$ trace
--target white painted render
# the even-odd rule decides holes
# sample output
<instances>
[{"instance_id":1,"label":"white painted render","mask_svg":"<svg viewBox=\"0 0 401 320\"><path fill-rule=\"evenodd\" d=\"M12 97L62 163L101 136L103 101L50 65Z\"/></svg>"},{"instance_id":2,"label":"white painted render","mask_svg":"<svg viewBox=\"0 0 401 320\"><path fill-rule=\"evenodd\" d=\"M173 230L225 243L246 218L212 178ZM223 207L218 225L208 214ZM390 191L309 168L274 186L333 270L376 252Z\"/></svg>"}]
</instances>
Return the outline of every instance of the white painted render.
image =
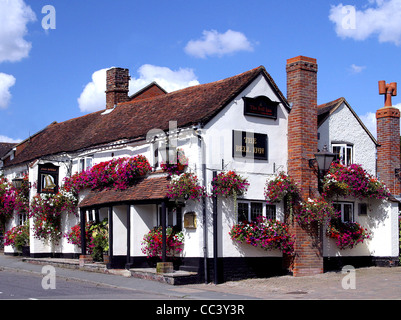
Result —
<instances>
[{"instance_id":1,"label":"white painted render","mask_svg":"<svg viewBox=\"0 0 401 320\"><path fill-rule=\"evenodd\" d=\"M320 134L320 138L318 142L318 147L321 151L326 144L330 151L332 151L332 143L335 142L353 143L354 159L353 163L359 164L372 175L376 175L376 146L374 142L345 103L343 102L318 129L318 133Z\"/></svg>"},{"instance_id":2,"label":"white painted render","mask_svg":"<svg viewBox=\"0 0 401 320\"><path fill-rule=\"evenodd\" d=\"M232 170L247 178L250 183L248 192L237 200L251 200L264 202L264 188L267 180L272 178L281 171L287 172L288 152L287 148L288 112L283 105L279 103L277 120L244 115L244 97L268 96L272 101L280 101L264 77L260 75L203 128L186 128L178 134L177 146L183 149L189 160L187 171L194 172L209 189L213 171ZM355 214L357 221L369 228L373 235L372 239L351 250L338 250L333 241L323 236L324 256L370 255L377 256L398 256L398 208L396 203L388 202L370 201L367 217L361 217ZM147 157L152 165L155 160L153 156L156 147L162 145L163 137L159 136L155 141L151 139L136 143L111 144L103 147L89 149L76 154L62 155L53 159L37 161L27 167L6 168L6 177L13 178L16 173L28 170L31 183L37 182L38 164L48 161L60 166L60 184L63 178L78 171L80 158L93 157L93 165L116 158L141 154ZM344 103L320 127L319 150L326 144L330 146L332 141L344 141L354 144L354 162L362 164L365 169L375 175L375 144ZM266 251L245 244L241 245L233 242L228 235L230 229L236 222L235 205L233 199L218 198L218 257L279 257L283 255L278 251ZM203 257L204 237L204 227L207 231L207 257L213 258L213 239L212 200L206 199L206 223L202 215L202 206L200 202L188 201L182 211L182 217L188 212L195 212L197 219L197 229L182 229L185 235L183 257ZM268 134L268 160L237 159L232 157L232 130ZM141 251L141 243L144 235L158 224L158 205L130 205L131 221L131 256L145 256ZM127 231L126 219L127 206L113 206L113 255L126 255ZM79 253L80 249L70 243L63 237L58 246L53 247L31 237L31 253L48 253L52 252ZM78 216L63 216L63 231L68 232L72 226L78 223ZM277 218L283 222L283 202L277 206ZM108 216L107 208L101 208L101 219ZM202 164L206 164L206 181L203 181ZM12 252L12 248L6 247L4 252ZM35 194L36 188L32 188L31 199ZM17 223L12 220L10 228ZM350 199L355 203L355 208L358 200ZM159 153L159 162L163 155ZM86 195L82 193L81 200Z\"/></svg>"}]
</instances>

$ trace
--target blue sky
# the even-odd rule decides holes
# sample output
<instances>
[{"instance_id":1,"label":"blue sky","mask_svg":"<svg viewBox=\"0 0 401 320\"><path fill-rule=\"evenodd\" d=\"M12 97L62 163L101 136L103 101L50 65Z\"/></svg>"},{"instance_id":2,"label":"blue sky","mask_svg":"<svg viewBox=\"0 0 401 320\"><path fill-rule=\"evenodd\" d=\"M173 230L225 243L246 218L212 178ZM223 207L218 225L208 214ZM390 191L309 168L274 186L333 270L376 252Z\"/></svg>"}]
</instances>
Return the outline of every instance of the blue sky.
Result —
<instances>
[{"instance_id":1,"label":"blue sky","mask_svg":"<svg viewBox=\"0 0 401 320\"><path fill-rule=\"evenodd\" d=\"M378 81L400 82L401 66L401 0L298 1L238 0L201 1L183 0L158 1L108 0L0 0L0 141L17 141L28 137L54 121L60 122L104 108L104 71L112 66L130 68L132 93L154 80L170 91L190 85L215 81L264 65L285 95L286 93L286 59L301 55L316 58L319 66L318 79L318 103L325 103L344 96L360 117L374 131L374 112L383 105L383 97L378 94ZM392 104L401 106L401 98L395 96Z\"/></svg>"}]
</instances>

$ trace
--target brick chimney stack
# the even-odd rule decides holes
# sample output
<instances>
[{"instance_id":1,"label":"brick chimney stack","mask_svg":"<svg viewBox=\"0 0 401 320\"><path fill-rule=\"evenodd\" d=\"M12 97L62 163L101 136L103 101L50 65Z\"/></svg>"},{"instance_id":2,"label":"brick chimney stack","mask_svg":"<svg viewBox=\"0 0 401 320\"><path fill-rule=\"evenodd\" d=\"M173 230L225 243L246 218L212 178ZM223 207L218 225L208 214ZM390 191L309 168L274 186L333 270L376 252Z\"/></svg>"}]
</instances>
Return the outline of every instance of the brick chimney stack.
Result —
<instances>
[{"instance_id":1,"label":"brick chimney stack","mask_svg":"<svg viewBox=\"0 0 401 320\"><path fill-rule=\"evenodd\" d=\"M287 60L287 99L292 105L292 109L289 116L288 131L288 168L289 174L299 185L302 189L302 197L306 200L311 197L317 188L317 179L309 167L309 159L313 159L318 147L317 134L317 72L318 68L316 59L301 56Z\"/></svg>"},{"instance_id":2,"label":"brick chimney stack","mask_svg":"<svg viewBox=\"0 0 401 320\"><path fill-rule=\"evenodd\" d=\"M377 127L377 138L379 146L377 150L377 175L380 180L384 182L389 189L391 194L398 197L401 193L401 183L395 175L395 170L400 168L401 165L400 160L400 110L392 106L392 96L397 96L397 83L386 84L385 81L379 81L379 93L385 96L385 105L376 111Z\"/></svg>"},{"instance_id":3,"label":"brick chimney stack","mask_svg":"<svg viewBox=\"0 0 401 320\"><path fill-rule=\"evenodd\" d=\"M317 129L317 74L318 68L316 59L301 56L287 60L287 99L292 106L288 121L288 173L297 183L300 189L303 201L307 201L309 197L314 198L318 188L318 182L317 177L309 166L309 160L315 158L315 154L318 150ZM320 232L318 225L303 226L294 221L290 228L296 239L294 246L296 254L292 261L287 266L292 271L294 276L308 276L316 274L323 273L323 265L322 244L319 236Z\"/></svg>"},{"instance_id":4,"label":"brick chimney stack","mask_svg":"<svg viewBox=\"0 0 401 320\"><path fill-rule=\"evenodd\" d=\"M128 101L129 83L130 78L128 69L118 68L112 68L107 70L106 77L106 109L111 109L120 102L124 102Z\"/></svg>"}]
</instances>

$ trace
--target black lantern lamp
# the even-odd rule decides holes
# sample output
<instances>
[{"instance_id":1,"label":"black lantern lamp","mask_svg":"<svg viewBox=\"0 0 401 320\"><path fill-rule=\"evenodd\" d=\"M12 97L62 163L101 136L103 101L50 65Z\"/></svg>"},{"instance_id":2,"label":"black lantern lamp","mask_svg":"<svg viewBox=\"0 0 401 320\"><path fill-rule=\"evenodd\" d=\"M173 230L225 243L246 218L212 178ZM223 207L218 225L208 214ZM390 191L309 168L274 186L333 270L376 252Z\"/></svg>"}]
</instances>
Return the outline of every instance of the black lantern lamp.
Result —
<instances>
[{"instance_id":1,"label":"black lantern lamp","mask_svg":"<svg viewBox=\"0 0 401 320\"><path fill-rule=\"evenodd\" d=\"M322 193L322 179L329 169L335 157L335 154L328 151L327 145L325 145L322 150L315 154L315 158L309 160L309 165L311 168L315 168L314 164L316 163L317 164L317 168L318 186L319 192Z\"/></svg>"},{"instance_id":2,"label":"black lantern lamp","mask_svg":"<svg viewBox=\"0 0 401 320\"><path fill-rule=\"evenodd\" d=\"M15 178L12 180L12 184L14 188L18 189L22 187L23 179L24 178Z\"/></svg>"}]
</instances>

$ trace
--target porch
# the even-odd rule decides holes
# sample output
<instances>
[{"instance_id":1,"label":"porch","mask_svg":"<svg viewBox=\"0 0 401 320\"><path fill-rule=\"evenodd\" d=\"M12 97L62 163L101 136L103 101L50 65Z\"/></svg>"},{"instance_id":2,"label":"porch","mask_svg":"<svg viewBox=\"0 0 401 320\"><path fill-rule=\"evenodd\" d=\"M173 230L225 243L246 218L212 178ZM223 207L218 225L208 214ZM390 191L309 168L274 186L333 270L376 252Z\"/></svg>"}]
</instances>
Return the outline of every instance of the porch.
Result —
<instances>
[{"instance_id":1,"label":"porch","mask_svg":"<svg viewBox=\"0 0 401 320\"><path fill-rule=\"evenodd\" d=\"M166 232L167 226L175 225L181 228L182 221L181 208L166 198L168 180L167 176L150 176L140 179L132 186L124 190L105 189L98 191L94 190L90 191L80 203L81 251L82 256L87 255L85 229L88 217L97 224L106 217L108 221L109 261L106 265L106 269L113 269L150 268L154 267L154 260L148 258L141 252L141 248L144 235L157 226L161 226L163 235L162 262L168 261L166 245Z\"/></svg>"}]
</instances>

